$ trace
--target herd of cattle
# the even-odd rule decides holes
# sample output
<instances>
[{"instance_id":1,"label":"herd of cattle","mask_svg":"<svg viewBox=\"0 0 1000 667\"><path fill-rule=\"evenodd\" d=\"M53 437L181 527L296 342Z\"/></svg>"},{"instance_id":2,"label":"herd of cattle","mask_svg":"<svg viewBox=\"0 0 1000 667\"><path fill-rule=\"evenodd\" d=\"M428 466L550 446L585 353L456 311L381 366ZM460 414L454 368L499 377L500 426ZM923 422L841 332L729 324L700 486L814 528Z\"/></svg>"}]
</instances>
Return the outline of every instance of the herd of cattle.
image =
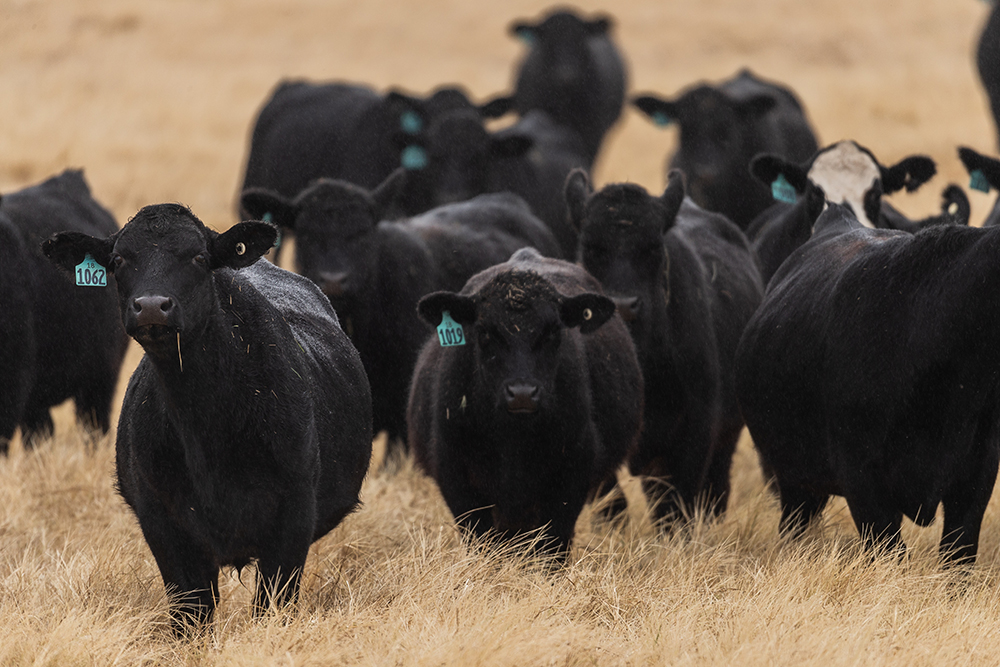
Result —
<instances>
[{"instance_id":1,"label":"herd of cattle","mask_svg":"<svg viewBox=\"0 0 1000 667\"><path fill-rule=\"evenodd\" d=\"M459 88L441 88L424 98L345 83L282 82L263 105L253 130L240 202L240 222L220 235L180 204L143 207L123 228L93 199L81 172L72 170L2 198L0 226L0 447L20 428L25 447L52 432L49 407L73 397L81 422L105 433L128 336L146 351L127 388L117 432L117 484L141 528L168 589L177 593L174 621L209 620L217 603L219 567L258 563L255 608L295 598L309 546L356 508L375 433L386 430L391 449L406 450L437 483L451 512L469 534L509 536L544 529L538 548L564 559L583 504L606 493L609 517L626 509L615 473L624 464L641 479L655 519L667 530L700 508L717 515L727 508L731 457L745 423L780 499L782 530L800 533L832 495L843 495L866 545L901 549L901 516L926 526L944 504L943 558L971 563L1000 460L1000 352L991 337L1000 327L1000 202L981 227L969 226L969 200L957 185L944 190L941 212L913 221L888 205L882 195L918 188L936 173L933 160L917 155L889 167L851 140L821 148L793 92L744 70L720 85L698 84L674 98L638 95L630 103L657 124L678 124L681 138L661 196L624 182L593 189L588 172L626 100L627 75L608 20L557 10L537 22L515 22L510 31L528 44L513 93L476 106ZM1000 113L1000 8L982 33L978 65L995 113ZM976 188L1000 188L1000 161L964 148L959 152ZM261 258L294 233L297 276ZM485 120L513 113L518 119L500 131L488 131Z\"/></svg>"}]
</instances>

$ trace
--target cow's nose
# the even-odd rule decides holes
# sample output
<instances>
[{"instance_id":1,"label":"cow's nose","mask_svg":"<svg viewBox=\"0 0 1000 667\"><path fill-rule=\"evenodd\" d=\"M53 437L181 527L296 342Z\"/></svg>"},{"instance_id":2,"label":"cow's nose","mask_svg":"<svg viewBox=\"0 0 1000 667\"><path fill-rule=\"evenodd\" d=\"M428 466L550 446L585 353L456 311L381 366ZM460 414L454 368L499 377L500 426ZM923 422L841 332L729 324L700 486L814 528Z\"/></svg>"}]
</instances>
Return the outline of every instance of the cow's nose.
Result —
<instances>
[{"instance_id":1,"label":"cow's nose","mask_svg":"<svg viewBox=\"0 0 1000 667\"><path fill-rule=\"evenodd\" d=\"M638 297L623 297L612 299L620 316L626 322L631 322L636 320L639 316L641 309L641 303Z\"/></svg>"},{"instance_id":2,"label":"cow's nose","mask_svg":"<svg viewBox=\"0 0 1000 667\"><path fill-rule=\"evenodd\" d=\"M320 277L320 286L322 291L330 298L338 298L343 297L350 292L350 286L349 282L350 276L350 272L321 272Z\"/></svg>"},{"instance_id":3,"label":"cow's nose","mask_svg":"<svg viewBox=\"0 0 1000 667\"><path fill-rule=\"evenodd\" d=\"M506 387L506 401L508 411L514 413L533 413L537 411L539 407L540 389L537 385L529 384L511 384Z\"/></svg>"},{"instance_id":4,"label":"cow's nose","mask_svg":"<svg viewBox=\"0 0 1000 667\"><path fill-rule=\"evenodd\" d=\"M168 325L168 320L174 305L173 301L170 297L158 296L144 296L133 299L132 308L135 314L137 326L156 325Z\"/></svg>"}]
</instances>

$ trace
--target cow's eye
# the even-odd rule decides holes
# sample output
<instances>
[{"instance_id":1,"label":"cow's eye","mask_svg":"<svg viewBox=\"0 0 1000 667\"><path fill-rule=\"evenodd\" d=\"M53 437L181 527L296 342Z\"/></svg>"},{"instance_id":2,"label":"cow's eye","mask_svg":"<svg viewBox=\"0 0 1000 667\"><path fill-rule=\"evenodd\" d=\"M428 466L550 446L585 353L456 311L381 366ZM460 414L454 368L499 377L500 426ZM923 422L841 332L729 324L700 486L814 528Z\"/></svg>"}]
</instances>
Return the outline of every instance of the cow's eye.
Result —
<instances>
[{"instance_id":1,"label":"cow's eye","mask_svg":"<svg viewBox=\"0 0 1000 667\"><path fill-rule=\"evenodd\" d=\"M124 261L123 257L117 253L113 255L111 261L113 270L117 270L123 265Z\"/></svg>"},{"instance_id":2,"label":"cow's eye","mask_svg":"<svg viewBox=\"0 0 1000 667\"><path fill-rule=\"evenodd\" d=\"M192 259L193 263L199 266L203 267L207 265L207 258L204 253L200 253Z\"/></svg>"}]
</instances>

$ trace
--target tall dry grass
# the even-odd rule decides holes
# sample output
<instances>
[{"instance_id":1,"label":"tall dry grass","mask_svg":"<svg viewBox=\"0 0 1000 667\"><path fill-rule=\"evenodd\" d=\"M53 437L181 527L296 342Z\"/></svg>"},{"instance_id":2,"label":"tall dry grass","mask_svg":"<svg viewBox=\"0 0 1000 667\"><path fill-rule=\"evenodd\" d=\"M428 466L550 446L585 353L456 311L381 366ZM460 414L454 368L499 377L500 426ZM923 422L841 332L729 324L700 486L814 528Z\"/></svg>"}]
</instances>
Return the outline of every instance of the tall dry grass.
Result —
<instances>
[{"instance_id":1,"label":"tall dry grass","mask_svg":"<svg viewBox=\"0 0 1000 667\"><path fill-rule=\"evenodd\" d=\"M651 529L633 484L630 520L612 526L584 511L568 567L557 573L512 551L464 548L435 486L407 461L370 475L363 490L364 507L311 549L298 608L251 619L252 570L223 576L221 607L211 631L187 641L174 640L166 630L167 599L149 551L113 485L113 436L92 442L74 427L71 408L57 410L57 437L29 453L16 444L0 467L0 665L208 664L213 665L510 665L758 664L885 665L998 664L1000 660L997 502L987 512L978 564L972 571L943 571L935 558L940 528L903 527L910 553L903 563L862 553L844 502L835 502L801 543L778 538L776 502L763 486L750 442L742 441L733 466L734 496L726 518L665 537ZM443 82L461 81L480 99L507 88L520 47L503 32L510 18L538 15L546 3L524 0L505 3L296 0L0 0L0 192L22 187L69 166L84 166L95 193L122 222L147 202L182 201L218 229L231 224L247 133L258 105L280 76L355 80L423 92ZM947 181L967 182L954 151L959 143L993 154L997 143L971 64L971 49L988 7L973 0L845 0L817 4L798 0L675 0L667 2L615 2L616 35L631 64L633 89L671 93L698 79L720 80L747 65L798 90L824 143L854 137L889 163L916 152L932 154L943 173L919 193L893 199L905 212L926 215ZM628 111L597 166L598 183L628 179L654 189L661 187L663 158L677 140ZM994 197L971 192L975 220L984 216ZM134 346L123 370L123 383L140 357ZM591 11L603 3L579 2Z\"/></svg>"}]
</instances>

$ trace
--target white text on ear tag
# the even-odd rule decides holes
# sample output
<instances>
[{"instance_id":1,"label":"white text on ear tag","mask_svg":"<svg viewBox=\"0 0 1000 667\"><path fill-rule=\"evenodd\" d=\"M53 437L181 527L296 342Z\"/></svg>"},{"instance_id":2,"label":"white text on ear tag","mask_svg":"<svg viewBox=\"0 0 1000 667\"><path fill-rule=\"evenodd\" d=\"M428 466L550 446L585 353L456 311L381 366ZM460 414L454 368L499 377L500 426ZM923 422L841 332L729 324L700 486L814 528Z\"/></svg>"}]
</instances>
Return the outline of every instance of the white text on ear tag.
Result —
<instances>
[{"instance_id":1,"label":"white text on ear tag","mask_svg":"<svg viewBox=\"0 0 1000 667\"><path fill-rule=\"evenodd\" d=\"M439 340L440 346L445 347L464 345L466 344L463 327L452 319L449 311L443 311L441 324L437 328L437 333Z\"/></svg>"},{"instance_id":2,"label":"white text on ear tag","mask_svg":"<svg viewBox=\"0 0 1000 667\"><path fill-rule=\"evenodd\" d=\"M97 263L89 253L87 253L83 262L75 266L76 285L80 286L99 287L107 287L107 274L106 269Z\"/></svg>"}]
</instances>

